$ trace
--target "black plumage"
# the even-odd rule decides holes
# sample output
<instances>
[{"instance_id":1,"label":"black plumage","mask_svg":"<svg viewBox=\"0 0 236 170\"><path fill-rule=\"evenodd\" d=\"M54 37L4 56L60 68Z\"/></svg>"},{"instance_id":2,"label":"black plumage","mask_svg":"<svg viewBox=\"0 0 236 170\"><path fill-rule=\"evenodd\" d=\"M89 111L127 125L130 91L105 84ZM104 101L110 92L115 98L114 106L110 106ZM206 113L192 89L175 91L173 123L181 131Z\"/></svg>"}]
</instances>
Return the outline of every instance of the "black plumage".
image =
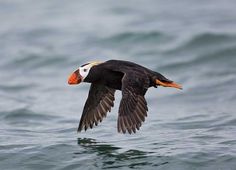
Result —
<instances>
[{"instance_id":1,"label":"black plumage","mask_svg":"<svg viewBox=\"0 0 236 170\"><path fill-rule=\"evenodd\" d=\"M88 97L84 107L79 126L77 131L86 130L89 128L93 128L93 126L99 124L106 115L108 111L111 111L111 107L113 107L115 98L114 99L114 95L116 90L122 90L122 98L119 105L117 126L118 132L127 133L135 133L140 127L145 120L148 110L147 103L144 97L149 87L156 87L159 85L171 87L181 88L181 86L166 78L159 73L134 63L126 61L116 60L110 60L105 62L97 64L92 66L87 76L83 81L91 84ZM160 81L160 84L156 83Z\"/></svg>"}]
</instances>

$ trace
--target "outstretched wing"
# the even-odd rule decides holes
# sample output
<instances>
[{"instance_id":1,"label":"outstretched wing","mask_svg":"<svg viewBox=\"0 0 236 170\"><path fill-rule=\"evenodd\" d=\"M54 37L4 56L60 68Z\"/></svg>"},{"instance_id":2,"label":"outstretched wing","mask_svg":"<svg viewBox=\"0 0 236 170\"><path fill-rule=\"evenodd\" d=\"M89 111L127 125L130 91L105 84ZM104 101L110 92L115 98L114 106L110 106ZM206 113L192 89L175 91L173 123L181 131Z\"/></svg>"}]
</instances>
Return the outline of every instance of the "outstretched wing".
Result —
<instances>
[{"instance_id":1,"label":"outstretched wing","mask_svg":"<svg viewBox=\"0 0 236 170\"><path fill-rule=\"evenodd\" d=\"M148 77L144 74L135 72L135 74L130 72L131 73L125 73L123 78L122 81L122 97L119 108L118 123L117 121L118 127L118 132L121 132L126 133L127 130L131 135L132 132L136 133L136 128L138 131L141 125L143 121L144 122L147 115L148 108L147 107L147 103L144 97L145 94L149 86L149 81Z\"/></svg>"},{"instance_id":2,"label":"outstretched wing","mask_svg":"<svg viewBox=\"0 0 236 170\"><path fill-rule=\"evenodd\" d=\"M109 110L109 113L114 105L113 101L114 103L115 98L114 97L115 91L116 90L100 84L92 83L90 87L89 95L85 104L78 129L78 131L80 131L84 129L85 131L89 128L87 127L93 128L94 123L97 127L98 122L101 122L104 117L106 117L106 115Z\"/></svg>"}]
</instances>

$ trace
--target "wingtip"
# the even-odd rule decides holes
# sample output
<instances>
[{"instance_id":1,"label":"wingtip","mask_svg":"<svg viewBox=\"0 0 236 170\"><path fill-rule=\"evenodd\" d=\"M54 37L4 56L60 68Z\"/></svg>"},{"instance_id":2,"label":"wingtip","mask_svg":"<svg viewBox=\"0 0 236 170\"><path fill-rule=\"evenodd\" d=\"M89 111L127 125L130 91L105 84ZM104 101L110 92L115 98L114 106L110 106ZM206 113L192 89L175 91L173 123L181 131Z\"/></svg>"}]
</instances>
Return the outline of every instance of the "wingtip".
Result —
<instances>
[{"instance_id":1,"label":"wingtip","mask_svg":"<svg viewBox=\"0 0 236 170\"><path fill-rule=\"evenodd\" d=\"M80 133L82 131L82 127L79 126L77 129L77 133Z\"/></svg>"}]
</instances>

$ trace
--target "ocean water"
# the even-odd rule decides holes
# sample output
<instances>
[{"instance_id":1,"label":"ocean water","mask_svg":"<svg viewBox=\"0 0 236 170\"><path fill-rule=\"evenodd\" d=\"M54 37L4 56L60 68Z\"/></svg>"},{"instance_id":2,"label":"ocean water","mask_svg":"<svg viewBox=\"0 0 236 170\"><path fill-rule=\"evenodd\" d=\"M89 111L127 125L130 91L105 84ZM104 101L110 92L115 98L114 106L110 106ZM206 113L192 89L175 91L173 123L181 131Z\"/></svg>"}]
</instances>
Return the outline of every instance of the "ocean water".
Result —
<instances>
[{"instance_id":1,"label":"ocean water","mask_svg":"<svg viewBox=\"0 0 236 170\"><path fill-rule=\"evenodd\" d=\"M18 169L16 170L45 169L61 170L80 169L86 170L99 169L150 169L181 170L185 169L198 170L236 170L236 12L236 4L234 0L215 1L211 0L199 1L188 0L172 1L157 1L153 0L141 1L114 1L77 1L53 0L49 1L17 0L0 0L0 135L0 169L5 170ZM121 97L121 93L117 90L115 106L104 121L94 129L80 133L76 132L84 104L86 100L90 84L81 84L77 86L67 86L67 77L80 65L93 60L105 61L111 59L128 60L138 63L161 73L170 79L182 84L185 89L181 90L166 88L150 88L146 95L149 109L148 116L139 131L133 135L117 133L116 125L118 108Z\"/></svg>"}]
</instances>

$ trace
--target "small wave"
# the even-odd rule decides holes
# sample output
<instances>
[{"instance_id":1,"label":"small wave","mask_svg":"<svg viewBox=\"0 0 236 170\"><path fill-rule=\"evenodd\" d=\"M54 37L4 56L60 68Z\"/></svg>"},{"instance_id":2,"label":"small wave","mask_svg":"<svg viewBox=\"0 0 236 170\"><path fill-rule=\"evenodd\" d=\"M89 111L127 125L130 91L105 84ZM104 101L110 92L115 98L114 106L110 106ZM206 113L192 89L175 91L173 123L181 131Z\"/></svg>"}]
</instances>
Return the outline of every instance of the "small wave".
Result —
<instances>
[{"instance_id":1,"label":"small wave","mask_svg":"<svg viewBox=\"0 0 236 170\"><path fill-rule=\"evenodd\" d=\"M235 147L236 143L236 140L228 140L220 142L220 144L227 145L234 145Z\"/></svg>"},{"instance_id":2,"label":"small wave","mask_svg":"<svg viewBox=\"0 0 236 170\"><path fill-rule=\"evenodd\" d=\"M190 121L198 119L204 119L208 117L208 115L202 114L196 114L198 115L193 115L184 117L182 118L178 118L177 121Z\"/></svg>"},{"instance_id":3,"label":"small wave","mask_svg":"<svg viewBox=\"0 0 236 170\"><path fill-rule=\"evenodd\" d=\"M222 114L221 116L213 117L213 118L205 116L194 116L183 118L179 120L176 120L176 122L167 123L162 126L169 127L176 129L208 129L208 130L212 128L217 127L217 128L221 126L228 126L235 125L236 119L232 118L231 116ZM198 119L200 120L197 120Z\"/></svg>"},{"instance_id":4,"label":"small wave","mask_svg":"<svg viewBox=\"0 0 236 170\"><path fill-rule=\"evenodd\" d=\"M4 91L9 91L10 92L17 91L28 90L32 88L38 86L35 84L25 84L11 85L1 85L0 83L0 89Z\"/></svg>"},{"instance_id":5,"label":"small wave","mask_svg":"<svg viewBox=\"0 0 236 170\"><path fill-rule=\"evenodd\" d=\"M25 70L29 70L27 69L33 70L38 68L42 68L55 66L59 66L64 65L67 60L66 59L64 56L60 56L43 54L37 54L33 53L31 54L21 54L23 55L18 58L14 58L16 59L10 61L10 62L5 64L5 67L9 69L10 68L14 68L18 67L22 69L22 68Z\"/></svg>"},{"instance_id":6,"label":"small wave","mask_svg":"<svg viewBox=\"0 0 236 170\"><path fill-rule=\"evenodd\" d=\"M235 158L233 155L221 153L220 155L218 152L213 153L206 150L207 151L192 152L192 153L190 152L186 154L179 155L179 157L182 161L186 163L192 167L194 166L199 167L199 165L203 167L207 167L207 169L232 169L228 167L233 167L233 161ZM230 164L226 164L227 161ZM215 163L212 163L213 162Z\"/></svg>"},{"instance_id":7,"label":"small wave","mask_svg":"<svg viewBox=\"0 0 236 170\"><path fill-rule=\"evenodd\" d=\"M5 111L0 112L0 114L6 115L3 118L6 120L10 121L19 122L25 122L30 120L41 121L50 120L58 118L57 116L48 115L44 114L36 113L26 108L21 108L23 109L18 109L11 111L3 112Z\"/></svg>"},{"instance_id":8,"label":"small wave","mask_svg":"<svg viewBox=\"0 0 236 170\"><path fill-rule=\"evenodd\" d=\"M156 32L154 31L152 32L125 32L118 34L105 38L101 39L101 43L102 42L105 44L117 44L121 45L134 44L136 45L142 43L142 44L144 43L165 42L165 41L170 39L172 37L167 36L167 35L160 32Z\"/></svg>"},{"instance_id":9,"label":"small wave","mask_svg":"<svg viewBox=\"0 0 236 170\"><path fill-rule=\"evenodd\" d=\"M163 55L167 55L168 57L172 59L167 64L163 65L163 69L172 69L178 67L178 68L182 67L185 68L189 66L195 66L201 64L217 63L221 63L223 61L227 63L235 62L236 48L236 35L225 34L207 33L202 33L192 37L188 40L178 44L178 46L173 49L170 49L165 52L163 52ZM175 57L178 56L180 57Z\"/></svg>"},{"instance_id":10,"label":"small wave","mask_svg":"<svg viewBox=\"0 0 236 170\"><path fill-rule=\"evenodd\" d=\"M190 38L189 40L185 41L181 44L175 48L166 52L168 54L178 54L184 52L182 51L191 52L196 52L208 50L217 49L216 47L224 46L222 47L224 47L229 44L236 43L236 35L223 34L209 33L200 33L202 34L198 34Z\"/></svg>"},{"instance_id":11,"label":"small wave","mask_svg":"<svg viewBox=\"0 0 236 170\"><path fill-rule=\"evenodd\" d=\"M222 34L210 33L203 33L195 36L185 44L185 48L188 47L188 48L195 47L199 47L199 45L203 46L208 45L214 45L221 43L230 42L228 41L232 42L231 41L235 42L236 40L236 35L223 34L222 32Z\"/></svg>"},{"instance_id":12,"label":"small wave","mask_svg":"<svg viewBox=\"0 0 236 170\"><path fill-rule=\"evenodd\" d=\"M222 64L228 65L228 66L232 65L232 66L236 64L236 46L229 46L231 47L220 48L220 49L216 47L215 48L213 51L204 53L204 54L195 54L196 57L193 57L187 60L179 60L175 62L168 63L162 66L158 66L160 67L157 69L170 70L183 69L196 67L197 66L206 66L210 67L212 65L218 65L222 67L223 66Z\"/></svg>"},{"instance_id":13,"label":"small wave","mask_svg":"<svg viewBox=\"0 0 236 170\"><path fill-rule=\"evenodd\" d=\"M29 147L28 144L7 144L3 145L0 145L0 150L6 150L13 149L24 148Z\"/></svg>"},{"instance_id":14,"label":"small wave","mask_svg":"<svg viewBox=\"0 0 236 170\"><path fill-rule=\"evenodd\" d=\"M227 47L222 49L218 49L216 48L213 52L203 55L199 56L199 57L192 61L191 62L196 64L205 63L209 63L222 64L222 62L229 63L236 62L235 58L236 52L236 46L231 46L233 47Z\"/></svg>"}]
</instances>

